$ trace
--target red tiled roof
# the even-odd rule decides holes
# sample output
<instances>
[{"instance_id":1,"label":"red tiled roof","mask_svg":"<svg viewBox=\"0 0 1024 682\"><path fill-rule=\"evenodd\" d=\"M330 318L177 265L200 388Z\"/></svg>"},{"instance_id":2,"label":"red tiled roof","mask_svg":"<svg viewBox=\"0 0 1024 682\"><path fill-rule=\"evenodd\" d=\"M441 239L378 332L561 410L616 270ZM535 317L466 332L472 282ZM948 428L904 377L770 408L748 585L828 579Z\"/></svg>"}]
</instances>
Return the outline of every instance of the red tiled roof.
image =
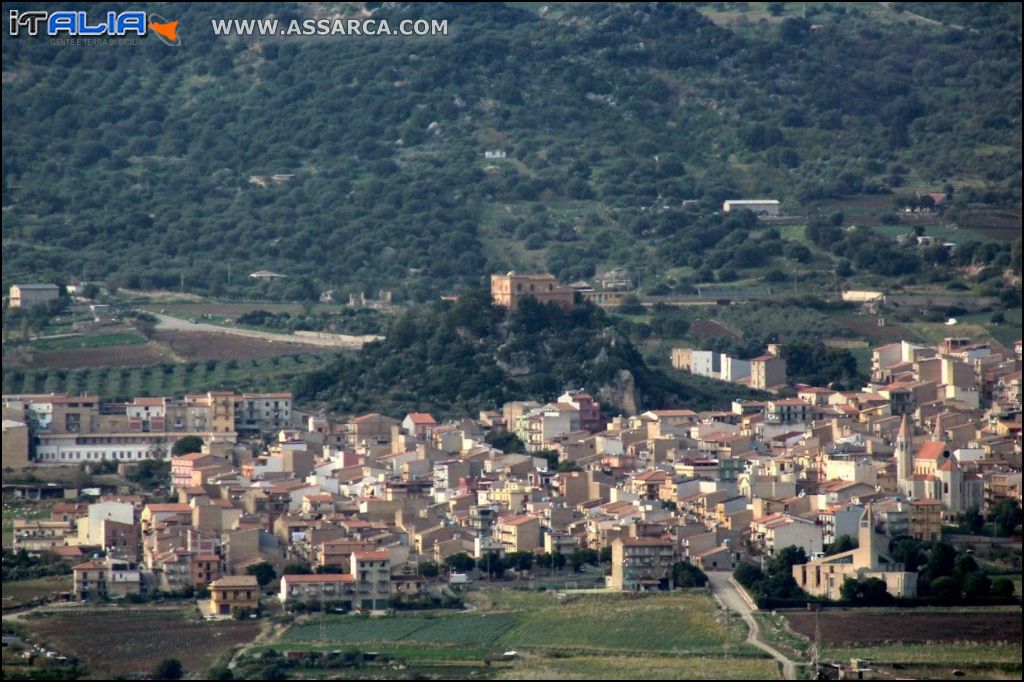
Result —
<instances>
[{"instance_id":1,"label":"red tiled roof","mask_svg":"<svg viewBox=\"0 0 1024 682\"><path fill-rule=\"evenodd\" d=\"M635 480L649 481L654 480L665 480L669 478L669 474L663 471L653 470L651 471L646 471L633 477Z\"/></svg>"},{"instance_id":2,"label":"red tiled roof","mask_svg":"<svg viewBox=\"0 0 1024 682\"><path fill-rule=\"evenodd\" d=\"M208 456L212 456L206 453L198 452L194 452L171 458L172 465L177 462L194 461L202 458Z\"/></svg>"},{"instance_id":3,"label":"red tiled roof","mask_svg":"<svg viewBox=\"0 0 1024 682\"><path fill-rule=\"evenodd\" d=\"M145 506L151 513L162 512L190 512L192 508L189 504L181 503L152 503Z\"/></svg>"},{"instance_id":4,"label":"red tiled roof","mask_svg":"<svg viewBox=\"0 0 1024 682\"><path fill-rule=\"evenodd\" d=\"M946 448L945 442L937 441L926 441L919 448L916 458L924 460L937 460L941 459Z\"/></svg>"},{"instance_id":5,"label":"red tiled roof","mask_svg":"<svg viewBox=\"0 0 1024 682\"><path fill-rule=\"evenodd\" d=\"M537 520L537 517L532 515L521 515L510 518L500 519L500 523L504 525L520 525Z\"/></svg>"},{"instance_id":6,"label":"red tiled roof","mask_svg":"<svg viewBox=\"0 0 1024 682\"><path fill-rule=\"evenodd\" d=\"M246 575L240 576L226 576L219 579L209 585L210 588L254 588L258 587L258 582L256 576Z\"/></svg>"},{"instance_id":7,"label":"red tiled roof","mask_svg":"<svg viewBox=\"0 0 1024 682\"><path fill-rule=\"evenodd\" d=\"M73 571L86 570L93 570L104 569L106 568L105 564L102 560L94 559L73 567Z\"/></svg>"}]
</instances>

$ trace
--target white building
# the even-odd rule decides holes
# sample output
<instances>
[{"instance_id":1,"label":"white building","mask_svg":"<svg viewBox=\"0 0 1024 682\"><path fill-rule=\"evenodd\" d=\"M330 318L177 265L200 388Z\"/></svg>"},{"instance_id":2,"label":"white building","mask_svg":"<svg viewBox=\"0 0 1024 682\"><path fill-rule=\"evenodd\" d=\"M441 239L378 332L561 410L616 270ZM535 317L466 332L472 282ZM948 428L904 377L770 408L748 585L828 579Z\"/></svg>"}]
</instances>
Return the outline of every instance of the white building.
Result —
<instances>
[{"instance_id":1,"label":"white building","mask_svg":"<svg viewBox=\"0 0 1024 682\"><path fill-rule=\"evenodd\" d=\"M779 214L780 203L778 200L764 199L755 199L751 200L743 199L736 199L732 200L726 200L723 205L723 212L729 213L735 210L749 210L757 215L778 216Z\"/></svg>"}]
</instances>

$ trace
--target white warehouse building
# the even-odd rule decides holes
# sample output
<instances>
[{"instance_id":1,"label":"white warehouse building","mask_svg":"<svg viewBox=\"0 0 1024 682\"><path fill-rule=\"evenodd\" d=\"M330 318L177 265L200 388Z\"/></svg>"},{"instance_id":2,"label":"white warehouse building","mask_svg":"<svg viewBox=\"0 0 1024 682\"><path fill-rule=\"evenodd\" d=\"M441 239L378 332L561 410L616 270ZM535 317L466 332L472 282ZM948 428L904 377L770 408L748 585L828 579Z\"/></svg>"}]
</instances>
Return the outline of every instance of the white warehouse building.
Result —
<instances>
[{"instance_id":1,"label":"white warehouse building","mask_svg":"<svg viewBox=\"0 0 1024 682\"><path fill-rule=\"evenodd\" d=\"M780 204L779 200L765 199L735 199L733 200L726 200L723 205L723 212L729 213L735 210L748 210L759 216L763 215L768 216L779 216Z\"/></svg>"}]
</instances>

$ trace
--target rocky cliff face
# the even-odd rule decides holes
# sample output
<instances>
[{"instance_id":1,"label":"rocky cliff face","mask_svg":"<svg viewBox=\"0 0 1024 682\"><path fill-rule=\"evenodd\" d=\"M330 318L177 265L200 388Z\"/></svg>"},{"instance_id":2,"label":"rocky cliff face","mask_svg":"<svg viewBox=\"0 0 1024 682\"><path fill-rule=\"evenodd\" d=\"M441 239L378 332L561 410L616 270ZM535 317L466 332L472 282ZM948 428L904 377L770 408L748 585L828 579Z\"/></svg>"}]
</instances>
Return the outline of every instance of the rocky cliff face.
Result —
<instances>
[{"instance_id":1,"label":"rocky cliff face","mask_svg":"<svg viewBox=\"0 0 1024 682\"><path fill-rule=\"evenodd\" d=\"M626 414L633 415L638 414L640 402L633 373L625 368L617 372L613 382L599 387L597 391L597 396L602 405L617 406Z\"/></svg>"}]
</instances>

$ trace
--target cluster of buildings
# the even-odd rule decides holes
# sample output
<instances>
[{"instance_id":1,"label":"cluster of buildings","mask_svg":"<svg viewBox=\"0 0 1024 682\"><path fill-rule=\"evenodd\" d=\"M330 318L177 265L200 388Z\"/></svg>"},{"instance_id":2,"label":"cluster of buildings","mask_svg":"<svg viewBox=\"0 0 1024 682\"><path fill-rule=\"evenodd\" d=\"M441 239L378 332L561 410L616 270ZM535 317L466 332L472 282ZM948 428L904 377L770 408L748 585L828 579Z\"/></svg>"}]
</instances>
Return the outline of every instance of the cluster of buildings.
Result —
<instances>
[{"instance_id":1,"label":"cluster of buildings","mask_svg":"<svg viewBox=\"0 0 1024 682\"><path fill-rule=\"evenodd\" d=\"M33 442L31 464L80 464L113 459L126 471L153 453L144 444L195 434L203 440L199 451L171 458L170 500L158 502L117 492L90 500L59 502L48 519L15 519L15 545L31 552L51 551L75 561L75 593L80 598L145 591L209 590L211 614L226 614L257 605L260 588L246 570L255 563L308 566L312 574L284 574L272 588L285 604L299 602L374 610L434 588L418 568L462 553L476 558L517 552L570 554L578 549L607 550L612 558L608 587L630 591L671 587L672 565L686 560L705 570L726 570L792 546L803 547L812 561L794 568L794 577L807 592L836 597L846 576L878 575L897 596L914 595L917 577L887 557L888 541L899 536L938 540L945 524L975 505L983 511L1003 498L1021 498L1021 438L1020 343L1013 354L951 338L934 349L902 344L874 349L874 380L857 392L798 385L795 399L736 402L721 411L653 410L630 416L612 416L583 391L568 391L551 403L519 402L445 422L423 412L395 417L374 413L341 419L294 410L287 394L238 395L215 392L178 399L142 398L115 406L82 396L5 396L4 461L8 462L7 420L21 420ZM527 452L505 453L487 443L506 430L517 434ZM858 541L856 550L823 557L824 548L845 535Z\"/></svg>"},{"instance_id":2,"label":"cluster of buildings","mask_svg":"<svg viewBox=\"0 0 1024 682\"><path fill-rule=\"evenodd\" d=\"M492 299L495 305L512 310L517 309L521 300L528 295L543 303L554 303L566 309L571 307L576 300L588 301L601 306L618 306L634 288L632 280L628 273L623 270L614 270L595 277L594 284L581 280L568 285L559 284L553 274L526 274L510 272L504 275L492 275L491 280Z\"/></svg>"},{"instance_id":3,"label":"cluster of buildings","mask_svg":"<svg viewBox=\"0 0 1024 682\"><path fill-rule=\"evenodd\" d=\"M11 394L2 396L4 469L18 469L30 466L90 464L106 461L129 462L165 458L175 441L186 436L200 437L212 450L223 451L239 437L274 431L292 424L292 394L288 392L235 394L229 391L213 391L202 394L188 395L181 399L162 397L139 397L128 403L103 401L97 396L83 396Z\"/></svg>"},{"instance_id":4,"label":"cluster of buildings","mask_svg":"<svg viewBox=\"0 0 1024 682\"><path fill-rule=\"evenodd\" d=\"M673 367L693 374L744 385L760 390L776 390L785 386L787 380L786 363L781 356L781 347L777 344L770 344L763 355L748 360L744 360L731 357L726 354L708 350L700 350L682 347L672 349L671 362Z\"/></svg>"}]
</instances>

